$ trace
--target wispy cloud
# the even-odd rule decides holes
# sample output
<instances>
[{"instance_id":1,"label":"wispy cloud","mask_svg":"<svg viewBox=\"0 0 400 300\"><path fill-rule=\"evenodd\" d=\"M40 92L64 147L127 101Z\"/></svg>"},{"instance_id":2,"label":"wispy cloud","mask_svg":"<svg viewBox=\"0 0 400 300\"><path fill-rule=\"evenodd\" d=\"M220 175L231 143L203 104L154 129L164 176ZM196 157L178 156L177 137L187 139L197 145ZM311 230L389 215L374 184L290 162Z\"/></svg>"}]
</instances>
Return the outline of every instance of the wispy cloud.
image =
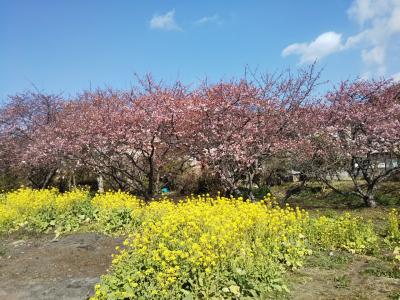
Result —
<instances>
[{"instance_id":1,"label":"wispy cloud","mask_svg":"<svg viewBox=\"0 0 400 300\"><path fill-rule=\"evenodd\" d=\"M347 12L348 16L352 19L359 23L359 25L363 25L370 20L383 16L388 13L391 8L391 1L385 0L354 0Z\"/></svg>"},{"instance_id":2,"label":"wispy cloud","mask_svg":"<svg viewBox=\"0 0 400 300\"><path fill-rule=\"evenodd\" d=\"M198 25L202 25L207 23L211 23L222 24L222 20L220 18L218 14L215 14L211 16L205 16L195 21L194 23Z\"/></svg>"},{"instance_id":3,"label":"wispy cloud","mask_svg":"<svg viewBox=\"0 0 400 300\"><path fill-rule=\"evenodd\" d=\"M177 30L179 31L183 29L176 23L175 18L175 10L170 10L172 11L169 11L163 15L159 15L155 14L150 21L150 28L152 29L156 29L168 31Z\"/></svg>"},{"instance_id":4,"label":"wispy cloud","mask_svg":"<svg viewBox=\"0 0 400 300\"><path fill-rule=\"evenodd\" d=\"M284 57L291 55L300 55L300 63L308 63L327 56L331 54L339 51L343 49L344 47L342 43L342 35L335 32L325 32L319 36L313 41L309 43L296 43L292 44L287 47L281 52Z\"/></svg>"},{"instance_id":5,"label":"wispy cloud","mask_svg":"<svg viewBox=\"0 0 400 300\"><path fill-rule=\"evenodd\" d=\"M393 43L400 34L400 0L354 0L347 12L350 19L358 23L360 28L358 33L342 41L342 34L333 32L326 32L320 35L313 41L309 43L299 43L291 44L282 51L282 56L297 55L300 57L300 63L305 63L322 58L337 52L356 48L360 49L360 56L367 70L365 74L370 74L385 75L389 58L386 54Z\"/></svg>"}]
</instances>

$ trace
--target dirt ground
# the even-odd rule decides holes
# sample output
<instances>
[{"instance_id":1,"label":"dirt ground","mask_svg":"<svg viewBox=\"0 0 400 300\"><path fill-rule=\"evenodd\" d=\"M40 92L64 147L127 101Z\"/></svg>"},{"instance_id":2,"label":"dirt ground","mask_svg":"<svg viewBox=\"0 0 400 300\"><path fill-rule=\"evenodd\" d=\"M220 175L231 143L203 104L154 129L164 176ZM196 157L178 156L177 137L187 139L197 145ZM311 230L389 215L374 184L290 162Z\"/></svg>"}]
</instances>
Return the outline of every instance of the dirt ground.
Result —
<instances>
[{"instance_id":1,"label":"dirt ground","mask_svg":"<svg viewBox=\"0 0 400 300\"><path fill-rule=\"evenodd\" d=\"M400 278L392 278L386 274L376 276L367 272L378 262L377 258L365 256L355 256L352 260L340 267L327 268L315 266L311 267L307 266L292 273L289 276L291 295L290 299L299 300L307 300L311 299L320 300L340 300L344 299L349 300L361 299L369 300L400 299Z\"/></svg>"},{"instance_id":2,"label":"dirt ground","mask_svg":"<svg viewBox=\"0 0 400 300\"><path fill-rule=\"evenodd\" d=\"M87 299L92 292L94 285L99 281L100 275L105 274L111 263L111 254L115 252L115 247L122 243L123 238L113 238L94 233L76 233L53 240L54 235L47 235L39 237L19 238L13 237L0 239L0 300L20 300L25 299L36 300L64 300Z\"/></svg>"}]
</instances>

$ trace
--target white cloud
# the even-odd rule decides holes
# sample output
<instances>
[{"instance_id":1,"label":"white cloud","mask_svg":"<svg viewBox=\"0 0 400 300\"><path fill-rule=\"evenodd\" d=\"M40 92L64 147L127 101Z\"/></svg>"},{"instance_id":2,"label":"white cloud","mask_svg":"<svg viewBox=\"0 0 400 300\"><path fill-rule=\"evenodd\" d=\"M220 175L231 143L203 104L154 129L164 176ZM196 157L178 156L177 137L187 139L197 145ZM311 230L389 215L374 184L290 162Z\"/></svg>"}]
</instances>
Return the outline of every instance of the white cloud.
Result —
<instances>
[{"instance_id":1,"label":"white cloud","mask_svg":"<svg viewBox=\"0 0 400 300\"><path fill-rule=\"evenodd\" d=\"M386 54L400 34L400 0L354 0L347 12L350 19L356 21L360 26L359 32L352 36L348 37L344 43L342 43L341 34L333 32L327 32L322 34L309 44L305 43L299 43L290 45L282 51L282 56L293 55L300 55L300 64L312 61L317 58L322 58L337 52L350 49L360 49L361 58L364 63L366 69L365 74L370 74L385 75L386 67L390 58ZM319 42L320 38L324 37L325 42Z\"/></svg>"},{"instance_id":2,"label":"white cloud","mask_svg":"<svg viewBox=\"0 0 400 300\"><path fill-rule=\"evenodd\" d=\"M150 28L153 29L157 29L169 31L174 30L183 30L178 25L175 20L175 10L172 10L163 15L154 15L150 21Z\"/></svg>"},{"instance_id":3,"label":"white cloud","mask_svg":"<svg viewBox=\"0 0 400 300\"><path fill-rule=\"evenodd\" d=\"M205 16L201 18L194 22L194 23L198 25L202 25L206 23L214 23L221 24L222 22L218 14L215 14L211 16Z\"/></svg>"},{"instance_id":4,"label":"white cloud","mask_svg":"<svg viewBox=\"0 0 400 300\"><path fill-rule=\"evenodd\" d=\"M400 32L400 0L396 8L391 14L391 16L389 20L388 21L388 25L389 29L393 32Z\"/></svg>"},{"instance_id":5,"label":"white cloud","mask_svg":"<svg viewBox=\"0 0 400 300\"><path fill-rule=\"evenodd\" d=\"M385 75L386 71L386 66L390 58L385 55L392 45L395 39L400 33L400 0L355 0L348 11L349 16L361 25L361 31L357 34L348 38L346 45L348 48L357 47L361 48L361 57L366 67L370 73L378 75Z\"/></svg>"},{"instance_id":6,"label":"white cloud","mask_svg":"<svg viewBox=\"0 0 400 300\"><path fill-rule=\"evenodd\" d=\"M380 46L377 46L369 50L365 49L363 49L361 54L363 61L367 64L372 65L376 64L379 65L383 65L385 61L385 51L384 47Z\"/></svg>"},{"instance_id":7,"label":"white cloud","mask_svg":"<svg viewBox=\"0 0 400 300\"><path fill-rule=\"evenodd\" d=\"M350 7L347 12L350 18L356 21L361 25L368 21L385 14L390 10L391 6L390 4L391 0L355 0Z\"/></svg>"},{"instance_id":8,"label":"white cloud","mask_svg":"<svg viewBox=\"0 0 400 300\"><path fill-rule=\"evenodd\" d=\"M342 43L342 35L332 31L330 32L326 32L320 35L313 41L309 43L295 43L290 45L283 50L282 54L284 57L295 54L300 55L300 63L305 63L312 62L318 59L320 59L338 51L342 50L344 47Z\"/></svg>"}]
</instances>

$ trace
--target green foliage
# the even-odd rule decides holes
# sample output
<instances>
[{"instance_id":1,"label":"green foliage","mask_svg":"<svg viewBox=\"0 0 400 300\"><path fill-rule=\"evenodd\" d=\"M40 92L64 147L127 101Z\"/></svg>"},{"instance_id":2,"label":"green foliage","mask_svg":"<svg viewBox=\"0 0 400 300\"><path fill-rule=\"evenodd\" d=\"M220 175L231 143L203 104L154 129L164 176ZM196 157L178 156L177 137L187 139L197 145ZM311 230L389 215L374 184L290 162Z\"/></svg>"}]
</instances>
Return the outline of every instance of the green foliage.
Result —
<instances>
[{"instance_id":1,"label":"green foliage","mask_svg":"<svg viewBox=\"0 0 400 300\"><path fill-rule=\"evenodd\" d=\"M370 262L367 267L364 271L365 274L367 274L378 277L386 277L391 278L400 279L400 269L398 263L394 262L390 262L379 260L375 260L371 262Z\"/></svg>"},{"instance_id":2,"label":"green foliage","mask_svg":"<svg viewBox=\"0 0 400 300\"><path fill-rule=\"evenodd\" d=\"M398 212L396 209L392 209L389 213L388 218L387 230L386 235L385 242L390 245L396 245L396 244L400 245L400 230L399 223L400 225Z\"/></svg>"},{"instance_id":3,"label":"green foliage","mask_svg":"<svg viewBox=\"0 0 400 300\"><path fill-rule=\"evenodd\" d=\"M254 189L253 192L254 196L258 199L261 199L268 196L268 194L271 194L271 190L266 186L261 186L261 187Z\"/></svg>"},{"instance_id":4,"label":"green foliage","mask_svg":"<svg viewBox=\"0 0 400 300\"><path fill-rule=\"evenodd\" d=\"M271 192L269 188L266 186L262 186L264 187L253 188L251 191L255 199L262 199L265 197L269 197L271 196ZM248 198L250 195L250 188L240 187L239 190L241 194L244 198Z\"/></svg>"},{"instance_id":5,"label":"green foliage","mask_svg":"<svg viewBox=\"0 0 400 300\"><path fill-rule=\"evenodd\" d=\"M335 283L334 284L336 288L346 288L350 285L351 281L351 278L347 276L349 275L343 274L345 275L340 275L335 277L334 280Z\"/></svg>"},{"instance_id":6,"label":"green foliage","mask_svg":"<svg viewBox=\"0 0 400 300\"><path fill-rule=\"evenodd\" d=\"M392 195L390 194L381 194L377 196L377 202L379 205L386 206L391 206L400 205L400 198Z\"/></svg>"},{"instance_id":7,"label":"green foliage","mask_svg":"<svg viewBox=\"0 0 400 300\"><path fill-rule=\"evenodd\" d=\"M66 209L60 212L52 206L44 207L38 211L35 215L29 216L23 226L27 230L38 232L47 232L54 230L57 236L64 233L76 231L83 226L85 226L97 221L97 210L92 206L89 198L88 198L81 201L73 203Z\"/></svg>"},{"instance_id":8,"label":"green foliage","mask_svg":"<svg viewBox=\"0 0 400 300\"><path fill-rule=\"evenodd\" d=\"M354 253L370 253L376 251L377 245L378 237L374 230L372 223L366 221L360 217L353 217L348 213L345 214L337 218L331 218L324 216L317 218L311 218L309 225L306 229L309 242L318 249L330 249L328 250L342 249Z\"/></svg>"},{"instance_id":9,"label":"green foliage","mask_svg":"<svg viewBox=\"0 0 400 300\"><path fill-rule=\"evenodd\" d=\"M129 208L117 208L112 210L107 213L101 213L98 220L98 228L103 232L108 234L121 232L125 232L131 227L132 221L132 210Z\"/></svg>"},{"instance_id":10,"label":"green foliage","mask_svg":"<svg viewBox=\"0 0 400 300\"><path fill-rule=\"evenodd\" d=\"M350 253L342 251L314 251L313 254L306 258L305 266L310 267L316 267L324 269L341 269L345 267L350 263L352 259L352 255Z\"/></svg>"},{"instance_id":11,"label":"green foliage","mask_svg":"<svg viewBox=\"0 0 400 300\"><path fill-rule=\"evenodd\" d=\"M64 233L68 232L72 232L77 230L82 227L97 222L98 218L98 210L92 206L91 201L88 197L85 201L79 202L74 204L67 210L63 213L57 216L55 223L55 231L57 236Z\"/></svg>"},{"instance_id":12,"label":"green foliage","mask_svg":"<svg viewBox=\"0 0 400 300\"><path fill-rule=\"evenodd\" d=\"M388 298L394 300L400 300L400 291L395 291L391 293L390 294L389 296L388 294Z\"/></svg>"}]
</instances>

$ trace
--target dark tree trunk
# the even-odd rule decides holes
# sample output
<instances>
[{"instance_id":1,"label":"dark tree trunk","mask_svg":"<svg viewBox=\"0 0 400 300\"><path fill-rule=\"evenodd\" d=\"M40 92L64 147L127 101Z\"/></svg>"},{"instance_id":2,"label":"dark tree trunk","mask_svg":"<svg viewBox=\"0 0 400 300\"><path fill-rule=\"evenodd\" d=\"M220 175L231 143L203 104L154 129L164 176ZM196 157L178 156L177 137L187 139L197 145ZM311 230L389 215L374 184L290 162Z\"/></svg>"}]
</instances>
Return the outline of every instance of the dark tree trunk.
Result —
<instances>
[{"instance_id":1,"label":"dark tree trunk","mask_svg":"<svg viewBox=\"0 0 400 300\"><path fill-rule=\"evenodd\" d=\"M286 191L285 196L279 200L279 205L282 207L284 207L291 196L298 194L304 190L305 188L306 180L304 177L300 184L290 188Z\"/></svg>"},{"instance_id":2,"label":"dark tree trunk","mask_svg":"<svg viewBox=\"0 0 400 300\"><path fill-rule=\"evenodd\" d=\"M149 158L149 172L147 175L148 181L148 185L146 195L145 197L147 202L148 201L151 200L154 196L155 185L154 182L155 176L154 163L152 158Z\"/></svg>"}]
</instances>

